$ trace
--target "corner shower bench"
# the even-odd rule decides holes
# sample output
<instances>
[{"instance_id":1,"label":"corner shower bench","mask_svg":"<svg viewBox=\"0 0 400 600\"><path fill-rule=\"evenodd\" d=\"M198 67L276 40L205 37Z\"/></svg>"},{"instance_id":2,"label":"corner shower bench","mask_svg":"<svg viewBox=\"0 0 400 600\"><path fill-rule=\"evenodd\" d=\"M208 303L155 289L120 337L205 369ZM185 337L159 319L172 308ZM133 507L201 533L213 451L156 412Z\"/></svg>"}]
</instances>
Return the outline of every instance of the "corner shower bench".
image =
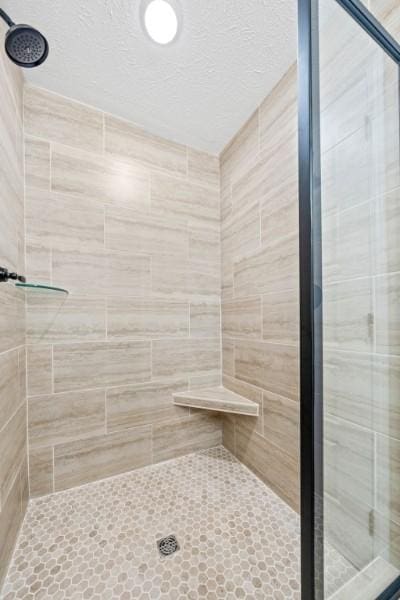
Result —
<instances>
[{"instance_id":1,"label":"corner shower bench","mask_svg":"<svg viewBox=\"0 0 400 600\"><path fill-rule=\"evenodd\" d=\"M221 412L252 416L257 417L259 414L259 405L252 401L221 386L207 388L190 390L173 394L174 404L176 405Z\"/></svg>"}]
</instances>

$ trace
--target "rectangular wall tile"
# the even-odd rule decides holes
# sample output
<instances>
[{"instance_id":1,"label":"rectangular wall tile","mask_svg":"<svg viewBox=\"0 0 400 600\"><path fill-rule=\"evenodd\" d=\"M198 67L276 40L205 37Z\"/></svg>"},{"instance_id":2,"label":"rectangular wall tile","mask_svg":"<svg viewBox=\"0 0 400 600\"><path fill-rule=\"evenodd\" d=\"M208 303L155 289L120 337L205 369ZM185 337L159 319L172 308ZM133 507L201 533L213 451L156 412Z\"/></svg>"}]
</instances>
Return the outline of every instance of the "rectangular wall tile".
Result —
<instances>
[{"instance_id":1,"label":"rectangular wall tile","mask_svg":"<svg viewBox=\"0 0 400 600\"><path fill-rule=\"evenodd\" d=\"M149 166L164 169L170 172L182 175L186 175L187 171L187 158L186 147L180 145L152 135L148 133L131 123L106 115L105 118L105 149L107 154L121 158L132 160L137 160Z\"/></svg>"},{"instance_id":2,"label":"rectangular wall tile","mask_svg":"<svg viewBox=\"0 0 400 600\"><path fill-rule=\"evenodd\" d=\"M190 335L194 337L215 337L220 331L220 303L192 302L190 305Z\"/></svg>"},{"instance_id":3,"label":"rectangular wall tile","mask_svg":"<svg viewBox=\"0 0 400 600\"><path fill-rule=\"evenodd\" d=\"M21 403L22 399L20 395L19 364L18 357L18 350L11 350L11 351L0 354L0 430L4 426L14 413L17 406Z\"/></svg>"},{"instance_id":4,"label":"rectangular wall tile","mask_svg":"<svg viewBox=\"0 0 400 600\"><path fill-rule=\"evenodd\" d=\"M47 191L33 189L26 192L26 229L29 242L45 248L68 251L79 250L92 251L102 250L104 246L104 214L93 202L85 199L78 202L74 199L63 196Z\"/></svg>"},{"instance_id":5,"label":"rectangular wall tile","mask_svg":"<svg viewBox=\"0 0 400 600\"><path fill-rule=\"evenodd\" d=\"M241 205L240 209L233 213L231 218L227 219L222 229L222 236L229 248L233 259L236 262L254 252L257 252L260 248L261 241L260 218L260 207L258 202Z\"/></svg>"},{"instance_id":6,"label":"rectangular wall tile","mask_svg":"<svg viewBox=\"0 0 400 600\"><path fill-rule=\"evenodd\" d=\"M358 425L371 429L374 418L373 414L374 360L371 355L362 353L337 352L326 349L324 353L324 394L326 413L346 420ZM388 418L383 415L383 419Z\"/></svg>"},{"instance_id":7,"label":"rectangular wall tile","mask_svg":"<svg viewBox=\"0 0 400 600\"><path fill-rule=\"evenodd\" d=\"M155 295L168 299L181 301L186 300L194 300L197 302L201 300L214 300L219 299L220 291L220 277L213 267L210 268L208 264L195 262L182 257L178 261L175 257L161 256L154 256L152 262L152 290Z\"/></svg>"},{"instance_id":8,"label":"rectangular wall tile","mask_svg":"<svg viewBox=\"0 0 400 600\"><path fill-rule=\"evenodd\" d=\"M27 344L42 343L105 340L105 300L101 298L93 298L76 295L33 295L27 295Z\"/></svg>"},{"instance_id":9,"label":"rectangular wall tile","mask_svg":"<svg viewBox=\"0 0 400 600\"><path fill-rule=\"evenodd\" d=\"M324 258L324 283L328 284L339 280L360 278L369 276L373 271L373 263L371 255L372 231L372 210L369 201L362 204L328 217L324 221L324 236L322 249Z\"/></svg>"},{"instance_id":10,"label":"rectangular wall tile","mask_svg":"<svg viewBox=\"0 0 400 600\"><path fill-rule=\"evenodd\" d=\"M262 390L253 386L233 377L230 377L224 374L222 381L223 386L228 389L258 404L259 406L259 414L257 418L253 417L249 417L242 415L237 420L252 430L256 431L262 436L264 431L263 420L263 395Z\"/></svg>"},{"instance_id":11,"label":"rectangular wall tile","mask_svg":"<svg viewBox=\"0 0 400 600\"><path fill-rule=\"evenodd\" d=\"M219 188L219 161L218 157L190 148L188 148L188 176L192 181L211 188Z\"/></svg>"},{"instance_id":12,"label":"rectangular wall tile","mask_svg":"<svg viewBox=\"0 0 400 600\"><path fill-rule=\"evenodd\" d=\"M9 563L11 559L20 526L24 516L21 510L21 487L19 478L17 476L6 503L2 506L2 510L0 514L0 588L4 580Z\"/></svg>"},{"instance_id":13,"label":"rectangular wall tile","mask_svg":"<svg viewBox=\"0 0 400 600\"><path fill-rule=\"evenodd\" d=\"M27 388L29 396L48 394L53 391L53 370L52 347L48 345L32 345L27 347Z\"/></svg>"},{"instance_id":14,"label":"rectangular wall tile","mask_svg":"<svg viewBox=\"0 0 400 600\"><path fill-rule=\"evenodd\" d=\"M237 423L235 429L236 449L237 457L250 468L285 501L295 510L299 511L299 480L298 463L289 455L260 435Z\"/></svg>"},{"instance_id":15,"label":"rectangular wall tile","mask_svg":"<svg viewBox=\"0 0 400 600\"><path fill-rule=\"evenodd\" d=\"M363 352L372 352L374 340L373 288L373 283L371 278L346 281L324 286L324 320L323 324L324 334L324 342L327 346L342 350L351 350Z\"/></svg>"},{"instance_id":16,"label":"rectangular wall tile","mask_svg":"<svg viewBox=\"0 0 400 600\"><path fill-rule=\"evenodd\" d=\"M53 447L48 447L46 448L30 448L29 453L30 495L33 497L45 495L53 492Z\"/></svg>"},{"instance_id":17,"label":"rectangular wall tile","mask_svg":"<svg viewBox=\"0 0 400 600\"><path fill-rule=\"evenodd\" d=\"M52 255L52 284L58 287L66 288L70 293L93 296L98 296L104 293L105 284L104 280L105 264L105 255L103 249L90 251L78 247L67 251L61 250L53 250Z\"/></svg>"},{"instance_id":18,"label":"rectangular wall tile","mask_svg":"<svg viewBox=\"0 0 400 600\"><path fill-rule=\"evenodd\" d=\"M22 404L1 431L0 440L0 450L2 458L0 465L0 507L3 507L12 489L15 480L26 457L26 405Z\"/></svg>"},{"instance_id":19,"label":"rectangular wall tile","mask_svg":"<svg viewBox=\"0 0 400 600\"><path fill-rule=\"evenodd\" d=\"M195 184L185 180L174 178L161 173L153 172L151 182L151 208L155 215L162 215L173 219L184 220L188 218L199 217L217 221L219 218L219 199L218 190L214 191Z\"/></svg>"},{"instance_id":20,"label":"rectangular wall tile","mask_svg":"<svg viewBox=\"0 0 400 600\"><path fill-rule=\"evenodd\" d=\"M384 195L378 197L371 207L374 224L373 246L375 251L375 268L377 274L395 272L399 270L398 237L398 233L400 225L400 213L398 201L399 195L399 188Z\"/></svg>"},{"instance_id":21,"label":"rectangular wall tile","mask_svg":"<svg viewBox=\"0 0 400 600\"><path fill-rule=\"evenodd\" d=\"M26 136L25 139L25 183L28 188L36 188L44 190L50 190L50 146L49 142Z\"/></svg>"},{"instance_id":22,"label":"rectangular wall tile","mask_svg":"<svg viewBox=\"0 0 400 600\"><path fill-rule=\"evenodd\" d=\"M107 393L107 428L108 432L123 430L142 425L152 424L162 421L166 421L187 415L189 410L173 405L173 393L186 390L188 385L185 379L167 382L153 383L109 389Z\"/></svg>"},{"instance_id":23,"label":"rectangular wall tile","mask_svg":"<svg viewBox=\"0 0 400 600\"><path fill-rule=\"evenodd\" d=\"M103 137L103 116L101 112L87 106L66 98L35 87L27 86L25 90L24 107L24 121L26 133L31 135L91 151L98 152L102 151Z\"/></svg>"},{"instance_id":24,"label":"rectangular wall tile","mask_svg":"<svg viewBox=\"0 0 400 600\"><path fill-rule=\"evenodd\" d=\"M39 281L43 284L51 285L52 281L52 262L51 249L42 246L40 242L34 242L27 240L26 243L26 277L28 281Z\"/></svg>"},{"instance_id":25,"label":"rectangular wall tile","mask_svg":"<svg viewBox=\"0 0 400 600\"><path fill-rule=\"evenodd\" d=\"M231 178L231 182L237 180L244 171L253 165L258 158L259 144L259 112L257 109L225 148L221 154L220 158L221 172L222 176L227 175Z\"/></svg>"},{"instance_id":26,"label":"rectangular wall tile","mask_svg":"<svg viewBox=\"0 0 400 600\"><path fill-rule=\"evenodd\" d=\"M228 416L223 417L223 428L222 432L223 438L223 446L229 450L232 454L236 455L235 434L235 419Z\"/></svg>"},{"instance_id":27,"label":"rectangular wall tile","mask_svg":"<svg viewBox=\"0 0 400 600\"><path fill-rule=\"evenodd\" d=\"M299 357L297 347L258 342L236 341L235 346L235 369L236 377L256 386L291 399L297 399L298 395L299 363Z\"/></svg>"},{"instance_id":28,"label":"rectangular wall tile","mask_svg":"<svg viewBox=\"0 0 400 600\"><path fill-rule=\"evenodd\" d=\"M299 440L300 428L299 424L300 418L300 406L298 401L286 398L270 392L263 392L263 411L264 437L277 446L281 448L288 454L297 460L299 458L300 446L300 438Z\"/></svg>"},{"instance_id":29,"label":"rectangular wall tile","mask_svg":"<svg viewBox=\"0 0 400 600\"><path fill-rule=\"evenodd\" d=\"M27 393L27 355L26 344L18 349L18 362L19 394L19 400L21 403L26 401Z\"/></svg>"},{"instance_id":30,"label":"rectangular wall tile","mask_svg":"<svg viewBox=\"0 0 400 600\"><path fill-rule=\"evenodd\" d=\"M351 499L339 502L332 499L327 495L325 498L325 534L334 546L339 549L347 559L351 561L353 565L360 569L364 568L373 558L373 539L369 533L369 517L370 511L369 507L361 505Z\"/></svg>"},{"instance_id":31,"label":"rectangular wall tile","mask_svg":"<svg viewBox=\"0 0 400 600\"><path fill-rule=\"evenodd\" d=\"M329 218L329 213L356 206L363 200L368 200L374 195L373 170L371 169L370 140L366 134L365 122L364 120L359 128L333 146L329 149L329 133L322 146L321 166L322 180L322 209L325 219ZM322 127L327 131L338 128L340 119L335 114L333 119L328 106L328 115L322 115ZM357 155L357 167L352 169L349 163ZM347 113L346 121L358 123L357 117L351 119ZM358 103L358 113L365 119L365 111L360 110L360 103ZM367 83L363 93L367 94ZM330 126L331 122L335 122L335 127Z\"/></svg>"},{"instance_id":32,"label":"rectangular wall tile","mask_svg":"<svg viewBox=\"0 0 400 600\"><path fill-rule=\"evenodd\" d=\"M112 250L106 251L106 278L105 285L107 295L114 296L146 296L150 294L151 290L151 255L137 254Z\"/></svg>"},{"instance_id":33,"label":"rectangular wall tile","mask_svg":"<svg viewBox=\"0 0 400 600\"><path fill-rule=\"evenodd\" d=\"M400 408L398 400L398 391L400 383L400 357L396 356L374 355L372 361L373 366L372 375L372 381L373 385L372 392L373 399L372 414L372 419L373 427L376 431L400 440ZM371 391L369 396L371 399Z\"/></svg>"},{"instance_id":34,"label":"rectangular wall tile","mask_svg":"<svg viewBox=\"0 0 400 600\"><path fill-rule=\"evenodd\" d=\"M0 290L0 330L2 334L0 337L0 352L4 352L10 349L23 345L25 341L25 293L11 285L3 285Z\"/></svg>"},{"instance_id":35,"label":"rectangular wall tile","mask_svg":"<svg viewBox=\"0 0 400 600\"><path fill-rule=\"evenodd\" d=\"M399 337L400 331L400 319L398 313L398 301L400 294L400 273L384 276L376 277L374 281L375 287L375 308L376 348L379 353L400 355L400 341Z\"/></svg>"},{"instance_id":36,"label":"rectangular wall tile","mask_svg":"<svg viewBox=\"0 0 400 600\"><path fill-rule=\"evenodd\" d=\"M286 237L281 238L270 244L267 243L261 250L254 254L241 260L234 264L234 285L235 293L239 296L247 296L270 292L271 290L278 291L283 291L298 288L298 273L299 269L298 256L298 242L297 235L293 234Z\"/></svg>"},{"instance_id":37,"label":"rectangular wall tile","mask_svg":"<svg viewBox=\"0 0 400 600\"><path fill-rule=\"evenodd\" d=\"M22 465L20 469L19 473L21 500L21 511L22 515L25 515L28 506L29 500L29 486L28 467L27 452L25 454Z\"/></svg>"},{"instance_id":38,"label":"rectangular wall tile","mask_svg":"<svg viewBox=\"0 0 400 600\"><path fill-rule=\"evenodd\" d=\"M374 438L372 432L356 426L341 419L335 419L328 417L324 420L325 490L332 498L340 501L343 499L352 498L355 504L367 505L372 508L374 503Z\"/></svg>"},{"instance_id":39,"label":"rectangular wall tile","mask_svg":"<svg viewBox=\"0 0 400 600\"><path fill-rule=\"evenodd\" d=\"M184 376L205 374L219 371L220 367L220 362L219 339L206 339L202 338L198 339L193 338L188 340L176 338L177 339L157 340L153 342L153 375L155 378L168 377L172 377L178 374Z\"/></svg>"},{"instance_id":40,"label":"rectangular wall tile","mask_svg":"<svg viewBox=\"0 0 400 600\"><path fill-rule=\"evenodd\" d=\"M376 439L376 474L377 480L376 484L377 490L377 508L382 513L400 525L400 440L381 435L378 435Z\"/></svg>"},{"instance_id":41,"label":"rectangular wall tile","mask_svg":"<svg viewBox=\"0 0 400 600\"><path fill-rule=\"evenodd\" d=\"M55 345L54 350L54 391L58 392L118 385L125 385L147 381L151 378L150 342L131 341L133 342L101 342Z\"/></svg>"},{"instance_id":42,"label":"rectangular wall tile","mask_svg":"<svg viewBox=\"0 0 400 600\"><path fill-rule=\"evenodd\" d=\"M203 262L213 266L219 272L221 265L220 240L220 231L219 222L209 222L204 219L191 218L187 221L189 244L189 258L200 263Z\"/></svg>"},{"instance_id":43,"label":"rectangular wall tile","mask_svg":"<svg viewBox=\"0 0 400 600\"><path fill-rule=\"evenodd\" d=\"M251 167L243 171L240 177L233 182L231 186L232 217L242 214L253 207L257 207L258 220L260 217L260 206L262 206L265 196L269 188L268 179L264 161L257 155L257 159Z\"/></svg>"},{"instance_id":44,"label":"rectangular wall tile","mask_svg":"<svg viewBox=\"0 0 400 600\"><path fill-rule=\"evenodd\" d=\"M192 390L202 388L206 388L213 387L221 385L221 373L218 371L214 371L209 374L201 375L193 375L189 377L189 389Z\"/></svg>"},{"instance_id":45,"label":"rectangular wall tile","mask_svg":"<svg viewBox=\"0 0 400 600\"><path fill-rule=\"evenodd\" d=\"M51 185L53 190L62 193L86 198L147 213L150 207L150 176L147 168L142 165L118 161L111 157L83 152L78 152L68 147L56 145L52 149L52 158Z\"/></svg>"},{"instance_id":46,"label":"rectangular wall tile","mask_svg":"<svg viewBox=\"0 0 400 600\"><path fill-rule=\"evenodd\" d=\"M135 298L120 298L114 297L108 299L108 309L107 313L108 327L108 335L109 339L154 338L180 336L187 337L189 333L189 305L185 303L178 303L150 300L142 300Z\"/></svg>"},{"instance_id":47,"label":"rectangular wall tile","mask_svg":"<svg viewBox=\"0 0 400 600\"><path fill-rule=\"evenodd\" d=\"M222 329L224 334L232 337L261 339L262 323L261 300L259 296L253 298L238 300L234 300L222 303Z\"/></svg>"},{"instance_id":48,"label":"rectangular wall tile","mask_svg":"<svg viewBox=\"0 0 400 600\"><path fill-rule=\"evenodd\" d=\"M81 440L105 433L105 392L101 390L80 392L70 392L30 398L28 404L28 424L29 444L30 448L46 447L64 443L75 440Z\"/></svg>"},{"instance_id":49,"label":"rectangular wall tile","mask_svg":"<svg viewBox=\"0 0 400 600\"><path fill-rule=\"evenodd\" d=\"M120 432L94 437L89 440L77 441L59 445L55 447L54 466L55 490L57 491L114 475L150 464L152 460L151 451L151 426L144 426Z\"/></svg>"},{"instance_id":50,"label":"rectangular wall tile","mask_svg":"<svg viewBox=\"0 0 400 600\"><path fill-rule=\"evenodd\" d=\"M154 461L157 462L169 459L200 450L216 446L222 443L222 436L220 424L216 418L208 416L196 415L190 418L181 419L164 423L156 424L153 429L153 443Z\"/></svg>"},{"instance_id":51,"label":"rectangular wall tile","mask_svg":"<svg viewBox=\"0 0 400 600\"><path fill-rule=\"evenodd\" d=\"M186 228L178 225L174 221L139 215L133 211L111 208L107 208L105 226L105 241L107 249L140 254L157 254L178 256L187 255L188 251L188 234Z\"/></svg>"},{"instance_id":52,"label":"rectangular wall tile","mask_svg":"<svg viewBox=\"0 0 400 600\"><path fill-rule=\"evenodd\" d=\"M288 70L271 92L262 103L260 107L260 127L261 147L263 151L269 145L271 137L271 133L278 133L287 122L289 118L294 122L295 127L297 100L297 65L293 64Z\"/></svg>"},{"instance_id":53,"label":"rectangular wall tile","mask_svg":"<svg viewBox=\"0 0 400 600\"><path fill-rule=\"evenodd\" d=\"M297 344L299 339L299 298L298 289L281 292L266 294L262 298L263 340L273 343Z\"/></svg>"},{"instance_id":54,"label":"rectangular wall tile","mask_svg":"<svg viewBox=\"0 0 400 600\"><path fill-rule=\"evenodd\" d=\"M223 374L228 375L233 377L235 374L235 359L234 355L235 353L235 347L234 340L230 340L223 334L222 341L222 354Z\"/></svg>"}]
</instances>

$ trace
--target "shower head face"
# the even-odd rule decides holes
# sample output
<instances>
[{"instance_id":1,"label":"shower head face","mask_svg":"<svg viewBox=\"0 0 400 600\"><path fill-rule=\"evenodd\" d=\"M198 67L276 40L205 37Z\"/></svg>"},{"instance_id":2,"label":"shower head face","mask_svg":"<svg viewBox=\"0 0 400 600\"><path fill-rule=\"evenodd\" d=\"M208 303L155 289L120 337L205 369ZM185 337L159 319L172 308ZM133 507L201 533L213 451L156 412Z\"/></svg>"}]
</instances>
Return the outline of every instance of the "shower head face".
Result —
<instances>
[{"instance_id":1,"label":"shower head face","mask_svg":"<svg viewBox=\"0 0 400 600\"><path fill-rule=\"evenodd\" d=\"M11 26L6 35L5 44L6 53L11 60L20 67L31 68L38 66L44 62L48 56L49 48L47 40L39 31L28 25L16 24Z\"/></svg>"}]
</instances>

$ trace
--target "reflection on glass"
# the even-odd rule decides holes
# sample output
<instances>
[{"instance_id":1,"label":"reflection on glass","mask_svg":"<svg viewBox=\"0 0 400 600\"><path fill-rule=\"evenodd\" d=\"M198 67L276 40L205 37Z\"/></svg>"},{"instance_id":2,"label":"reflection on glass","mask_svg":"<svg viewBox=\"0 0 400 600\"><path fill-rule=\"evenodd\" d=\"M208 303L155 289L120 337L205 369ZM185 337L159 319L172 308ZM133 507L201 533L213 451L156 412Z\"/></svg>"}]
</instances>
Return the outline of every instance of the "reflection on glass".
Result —
<instances>
[{"instance_id":1,"label":"reflection on glass","mask_svg":"<svg viewBox=\"0 0 400 600\"><path fill-rule=\"evenodd\" d=\"M323 304L324 477L325 598L374 600L400 573L400 200L398 67L334 0L320 0L321 195L322 209Z\"/></svg>"}]
</instances>

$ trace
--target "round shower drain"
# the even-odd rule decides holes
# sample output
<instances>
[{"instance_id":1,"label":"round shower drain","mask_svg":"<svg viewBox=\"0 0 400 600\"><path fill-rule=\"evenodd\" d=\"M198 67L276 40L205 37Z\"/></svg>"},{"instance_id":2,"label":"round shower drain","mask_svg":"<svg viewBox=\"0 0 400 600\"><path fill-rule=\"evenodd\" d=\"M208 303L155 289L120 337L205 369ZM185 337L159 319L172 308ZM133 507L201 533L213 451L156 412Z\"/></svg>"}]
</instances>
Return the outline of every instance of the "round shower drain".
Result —
<instances>
[{"instance_id":1,"label":"round shower drain","mask_svg":"<svg viewBox=\"0 0 400 600\"><path fill-rule=\"evenodd\" d=\"M179 550L179 545L177 540L174 535L170 535L157 541L157 545L160 553L163 556L168 556Z\"/></svg>"}]
</instances>

